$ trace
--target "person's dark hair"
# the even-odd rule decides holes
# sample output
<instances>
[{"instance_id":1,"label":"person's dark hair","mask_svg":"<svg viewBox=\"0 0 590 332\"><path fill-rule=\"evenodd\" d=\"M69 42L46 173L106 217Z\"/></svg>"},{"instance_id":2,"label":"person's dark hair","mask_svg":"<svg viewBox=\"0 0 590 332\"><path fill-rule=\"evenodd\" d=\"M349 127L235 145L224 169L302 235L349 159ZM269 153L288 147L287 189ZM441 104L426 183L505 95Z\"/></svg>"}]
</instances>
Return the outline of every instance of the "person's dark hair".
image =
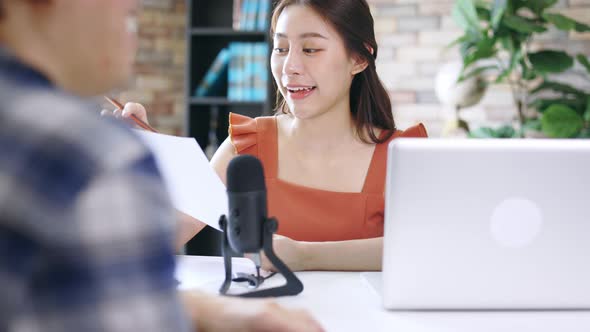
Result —
<instances>
[{"instance_id":1,"label":"person's dark hair","mask_svg":"<svg viewBox=\"0 0 590 332\"><path fill-rule=\"evenodd\" d=\"M345 47L350 55L359 57L366 61L368 65L364 71L356 75L353 79L350 92L350 107L358 136L365 143L381 143L390 138L396 128L392 113L391 102L388 94L377 74L375 62L378 49L374 32L374 22L368 5L365 0L280 0L277 4L273 13L271 24L271 35L274 35L279 16L286 7L293 5L303 5L312 9L326 20L339 34L344 42ZM287 114L289 110L283 97L278 92L276 111ZM376 136L375 127L384 130L388 133L381 137ZM368 133L368 139L364 133Z\"/></svg>"},{"instance_id":2,"label":"person's dark hair","mask_svg":"<svg viewBox=\"0 0 590 332\"><path fill-rule=\"evenodd\" d=\"M0 20L2 20L4 14L3 11L3 2L5 1L1 0L0 1Z\"/></svg>"}]
</instances>

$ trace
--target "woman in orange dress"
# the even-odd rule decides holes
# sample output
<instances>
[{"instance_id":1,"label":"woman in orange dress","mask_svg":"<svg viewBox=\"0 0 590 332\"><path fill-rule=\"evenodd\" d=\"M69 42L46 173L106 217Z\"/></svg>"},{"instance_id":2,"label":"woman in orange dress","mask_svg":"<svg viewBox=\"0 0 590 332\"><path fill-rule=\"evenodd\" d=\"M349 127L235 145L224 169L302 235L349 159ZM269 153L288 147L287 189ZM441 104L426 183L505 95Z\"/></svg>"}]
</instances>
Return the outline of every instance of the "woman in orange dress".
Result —
<instances>
[{"instance_id":1,"label":"woman in orange dress","mask_svg":"<svg viewBox=\"0 0 590 332\"><path fill-rule=\"evenodd\" d=\"M378 48L375 38L371 13L365 0L283 0L278 3L272 18L273 50L270 61L279 96L276 116L251 118L235 114L230 115L229 137L220 147L212 159L211 164L224 182L228 163L238 154L250 154L259 158L263 163L267 190L269 215L277 218L279 222L278 235L274 242L276 253L294 270L381 270L384 206L385 174L388 142L398 137L427 137L426 130L421 124L403 131L396 130L389 96L378 77L375 65ZM135 114L146 120L145 111L139 104L129 104L124 115ZM186 241L202 228L193 222L183 231ZM268 262L263 262L263 268L272 269Z\"/></svg>"}]
</instances>

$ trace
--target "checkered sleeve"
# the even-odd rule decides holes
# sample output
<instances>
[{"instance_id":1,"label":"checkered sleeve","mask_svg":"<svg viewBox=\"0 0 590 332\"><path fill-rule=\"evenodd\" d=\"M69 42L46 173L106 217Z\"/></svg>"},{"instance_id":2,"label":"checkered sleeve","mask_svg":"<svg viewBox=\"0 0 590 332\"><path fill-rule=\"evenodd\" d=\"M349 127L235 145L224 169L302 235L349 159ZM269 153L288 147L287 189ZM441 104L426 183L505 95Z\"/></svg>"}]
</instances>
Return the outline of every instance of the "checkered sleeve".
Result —
<instances>
[{"instance_id":1,"label":"checkered sleeve","mask_svg":"<svg viewBox=\"0 0 590 332\"><path fill-rule=\"evenodd\" d=\"M77 196L70 218L76 222L61 223L71 229L47 230L45 244L52 247L46 249L51 253L34 282L35 302L33 306L34 317L29 322L41 330L48 331L187 331L189 326L176 294L176 283L173 276L174 270L173 226L171 221L174 216L152 157L148 154L123 169L110 170L94 176Z\"/></svg>"}]
</instances>

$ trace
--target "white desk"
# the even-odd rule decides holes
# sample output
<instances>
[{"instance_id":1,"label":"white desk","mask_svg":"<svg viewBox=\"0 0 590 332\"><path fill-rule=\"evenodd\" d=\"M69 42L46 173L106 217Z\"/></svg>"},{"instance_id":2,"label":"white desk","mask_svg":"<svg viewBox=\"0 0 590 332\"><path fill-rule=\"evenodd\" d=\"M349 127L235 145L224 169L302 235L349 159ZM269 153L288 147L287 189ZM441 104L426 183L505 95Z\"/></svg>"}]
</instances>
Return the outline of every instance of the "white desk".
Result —
<instances>
[{"instance_id":1,"label":"white desk","mask_svg":"<svg viewBox=\"0 0 590 332\"><path fill-rule=\"evenodd\" d=\"M382 309L379 297L361 277L359 272L297 272L298 276L304 284L305 290L297 296L280 298L276 300L286 306L305 308L313 314L328 331L342 332L353 331L449 332L502 332L506 331L525 332L590 332L590 311L570 312L389 312ZM219 257L179 256L176 278L181 282L179 289L199 289L210 292L216 293L224 278L223 260ZM234 259L234 271L250 272L254 270L251 261L244 259ZM274 277L265 282L272 286L280 283L282 278Z\"/></svg>"}]
</instances>

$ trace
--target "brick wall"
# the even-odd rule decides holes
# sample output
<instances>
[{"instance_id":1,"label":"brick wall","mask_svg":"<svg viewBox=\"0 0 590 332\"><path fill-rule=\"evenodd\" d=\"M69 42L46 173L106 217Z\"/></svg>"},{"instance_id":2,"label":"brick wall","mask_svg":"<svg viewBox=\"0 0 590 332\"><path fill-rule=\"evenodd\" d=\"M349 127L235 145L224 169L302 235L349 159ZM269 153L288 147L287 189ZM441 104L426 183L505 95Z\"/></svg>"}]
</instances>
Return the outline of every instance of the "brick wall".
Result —
<instances>
[{"instance_id":1,"label":"brick wall","mask_svg":"<svg viewBox=\"0 0 590 332\"><path fill-rule=\"evenodd\" d=\"M185 105L184 100L186 44L185 32L186 26L186 0L142 0L143 6L139 19L139 47L136 59L135 70L136 74L129 89L119 95L121 102L134 101L144 104L148 110L151 124L159 130L166 133L181 135L184 121Z\"/></svg>"},{"instance_id":2,"label":"brick wall","mask_svg":"<svg viewBox=\"0 0 590 332\"><path fill-rule=\"evenodd\" d=\"M368 0L372 7L378 41L380 47L378 70L392 97L398 127L403 128L420 121L426 124L432 136L438 136L451 111L440 105L434 91L434 79L441 64L459 59L457 50L443 52L445 46L461 34L450 16L454 0ZM124 101L133 100L143 103L148 107L151 121L158 129L168 133L181 134L185 109L184 103L185 43L186 14L185 0L143 0L143 11L140 17L140 46L136 66L137 75L131 89L121 94L120 98ZM470 109L464 110L462 114L472 125L497 125L511 121L516 113L508 86L498 86L488 91L482 103ZM568 34L552 30L537 42L540 46L562 48L578 53L590 54L590 34ZM560 0L559 7L561 11L581 21L590 23L590 0ZM578 68L570 74L569 81L587 85L589 80L581 76Z\"/></svg>"},{"instance_id":3,"label":"brick wall","mask_svg":"<svg viewBox=\"0 0 590 332\"><path fill-rule=\"evenodd\" d=\"M453 112L440 104L437 99L434 90L435 77L442 64L460 59L457 48L444 52L446 46L462 34L450 16L454 0L368 0L372 7L380 53L377 67L381 77L390 92L393 101L395 118L401 129L417 122L424 122L432 136L440 135L442 128ZM496 86L488 91L480 105L462 111L462 115L472 126L487 125L495 126L510 122L517 115L508 86ZM559 31L550 31L536 42L537 46L563 49L578 53L590 54L590 34L569 34ZM590 23L590 0L561 0L558 7L561 12L583 22ZM590 78L579 68L575 68L567 77L568 81L590 89Z\"/></svg>"}]
</instances>

